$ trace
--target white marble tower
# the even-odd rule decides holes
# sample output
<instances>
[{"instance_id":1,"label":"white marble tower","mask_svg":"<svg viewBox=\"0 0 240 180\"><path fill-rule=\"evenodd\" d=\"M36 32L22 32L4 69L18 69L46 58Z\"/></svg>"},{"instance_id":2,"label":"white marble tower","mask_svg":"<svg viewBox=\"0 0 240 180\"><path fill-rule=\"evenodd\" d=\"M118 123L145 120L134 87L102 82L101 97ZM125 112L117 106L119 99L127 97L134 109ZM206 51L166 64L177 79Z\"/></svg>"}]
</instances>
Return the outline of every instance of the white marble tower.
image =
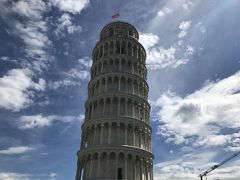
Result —
<instances>
[{"instance_id":1,"label":"white marble tower","mask_svg":"<svg viewBox=\"0 0 240 180\"><path fill-rule=\"evenodd\" d=\"M128 23L124 22L112 22L104 27L100 34L100 40L96 45L93 51L93 63L91 69L91 79L88 85L88 98L85 104L85 120L82 126L82 130L81 147L77 154L78 160L76 176L76 180L115 180L119 179L132 180L153 180L152 167L153 155L151 152L151 128L149 124L149 118L150 106L148 102L148 94L149 88L146 79L147 75L146 60L146 53L144 48L138 41L139 35L135 27Z\"/></svg>"}]
</instances>

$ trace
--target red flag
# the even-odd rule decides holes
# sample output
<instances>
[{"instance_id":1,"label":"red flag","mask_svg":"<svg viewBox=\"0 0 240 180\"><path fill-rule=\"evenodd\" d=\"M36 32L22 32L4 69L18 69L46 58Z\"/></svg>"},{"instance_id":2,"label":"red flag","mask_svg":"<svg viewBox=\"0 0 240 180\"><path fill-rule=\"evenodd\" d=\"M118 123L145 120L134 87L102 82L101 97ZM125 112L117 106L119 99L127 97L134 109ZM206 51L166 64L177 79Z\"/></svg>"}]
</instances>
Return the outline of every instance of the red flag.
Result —
<instances>
[{"instance_id":1,"label":"red flag","mask_svg":"<svg viewBox=\"0 0 240 180\"><path fill-rule=\"evenodd\" d=\"M117 13L113 15L112 18L112 19L116 19L117 18L121 16L119 15L121 14Z\"/></svg>"}]
</instances>

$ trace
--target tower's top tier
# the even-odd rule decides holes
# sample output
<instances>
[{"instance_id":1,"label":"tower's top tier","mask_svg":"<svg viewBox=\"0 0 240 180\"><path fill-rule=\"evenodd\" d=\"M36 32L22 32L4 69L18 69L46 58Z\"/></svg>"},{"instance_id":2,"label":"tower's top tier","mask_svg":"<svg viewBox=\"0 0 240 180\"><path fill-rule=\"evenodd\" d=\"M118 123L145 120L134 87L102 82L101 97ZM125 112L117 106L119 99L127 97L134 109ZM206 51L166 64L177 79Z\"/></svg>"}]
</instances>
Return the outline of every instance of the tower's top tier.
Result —
<instances>
[{"instance_id":1,"label":"tower's top tier","mask_svg":"<svg viewBox=\"0 0 240 180\"><path fill-rule=\"evenodd\" d=\"M126 22L122 22L116 21L118 22L113 22L106 25L102 30L100 34L100 40L102 40L111 37L124 37L133 38L137 40L139 39L139 35L135 27L132 25Z\"/></svg>"}]
</instances>

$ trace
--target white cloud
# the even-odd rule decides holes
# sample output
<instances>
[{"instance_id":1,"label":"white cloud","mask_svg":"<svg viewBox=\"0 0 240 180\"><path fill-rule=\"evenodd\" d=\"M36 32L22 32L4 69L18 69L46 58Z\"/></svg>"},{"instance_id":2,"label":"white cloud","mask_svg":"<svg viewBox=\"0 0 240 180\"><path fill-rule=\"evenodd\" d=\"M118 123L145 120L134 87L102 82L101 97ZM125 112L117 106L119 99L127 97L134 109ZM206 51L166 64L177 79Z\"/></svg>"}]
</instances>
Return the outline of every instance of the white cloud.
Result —
<instances>
[{"instance_id":1,"label":"white cloud","mask_svg":"<svg viewBox=\"0 0 240 180\"><path fill-rule=\"evenodd\" d=\"M41 75L42 70L48 67L49 63L53 60L53 57L49 54L49 50L52 43L49 39L47 34L48 30L48 19L44 18L44 13L48 12L50 8L50 4L44 1L40 0L22 0L11 3L3 3L2 5L5 10L3 14L3 19L6 23L10 27L8 32L13 35L19 38L22 42L21 49L23 49L23 56L20 61L22 69L13 69L8 71L6 75L1 78L1 86L0 99L1 97L0 107L11 110L18 111L26 107L32 103L35 92L31 90L41 91L45 90L45 81L36 75ZM19 18L15 18L16 14L23 17ZM39 79L39 82L34 82L33 78L34 79Z\"/></svg>"},{"instance_id":2,"label":"white cloud","mask_svg":"<svg viewBox=\"0 0 240 180\"><path fill-rule=\"evenodd\" d=\"M195 147L203 146L207 147L212 146L229 146L232 150L240 145L240 134L232 132L239 130L240 126L240 84L240 72L238 72L227 78L215 82L207 81L202 88L184 97L177 96L176 94L169 92L162 94L160 98L155 103L154 107L160 107L160 110L157 110L158 120L162 123L159 127L159 134L166 138L167 142L174 142L177 144L185 143L186 144L190 143ZM220 133L226 128L233 129L229 132L224 134Z\"/></svg>"},{"instance_id":3,"label":"white cloud","mask_svg":"<svg viewBox=\"0 0 240 180\"><path fill-rule=\"evenodd\" d=\"M81 32L82 31L82 27L78 25L73 25L71 16L69 14L65 13L58 19L59 25L58 23L57 28L55 32L58 36L61 33L63 35L62 31L65 30L70 34L77 32Z\"/></svg>"},{"instance_id":4,"label":"white cloud","mask_svg":"<svg viewBox=\"0 0 240 180\"><path fill-rule=\"evenodd\" d=\"M16 173L4 172L0 172L0 179L5 180L30 180L29 175L25 174Z\"/></svg>"},{"instance_id":5,"label":"white cloud","mask_svg":"<svg viewBox=\"0 0 240 180\"><path fill-rule=\"evenodd\" d=\"M20 119L20 123L19 127L20 129L24 129L39 128L51 126L54 121L59 121L63 122L68 123L76 121L81 121L85 118L84 117L83 115L75 116L62 116L54 115L44 116L41 114L38 114L36 115L21 116Z\"/></svg>"},{"instance_id":6,"label":"white cloud","mask_svg":"<svg viewBox=\"0 0 240 180\"><path fill-rule=\"evenodd\" d=\"M76 86L82 84L79 82L77 82L71 79L62 79L64 80L54 81L50 81L48 84L48 88L51 89L55 90L61 88L65 88L71 86Z\"/></svg>"},{"instance_id":7,"label":"white cloud","mask_svg":"<svg viewBox=\"0 0 240 180\"><path fill-rule=\"evenodd\" d=\"M70 77L77 78L78 79L85 80L89 78L89 71L83 70L79 71L78 69L72 69L67 73L69 76Z\"/></svg>"},{"instance_id":8,"label":"white cloud","mask_svg":"<svg viewBox=\"0 0 240 180\"><path fill-rule=\"evenodd\" d=\"M147 50L152 47L156 45L159 41L159 37L156 35L149 33L151 34L148 34L140 33L139 40L139 42L143 45L146 50Z\"/></svg>"},{"instance_id":9,"label":"white cloud","mask_svg":"<svg viewBox=\"0 0 240 180\"><path fill-rule=\"evenodd\" d=\"M57 177L57 173L51 173L49 176L50 180L55 180Z\"/></svg>"},{"instance_id":10,"label":"white cloud","mask_svg":"<svg viewBox=\"0 0 240 180\"><path fill-rule=\"evenodd\" d=\"M194 47L193 47L189 45L188 44L186 51L186 55L193 55L195 51Z\"/></svg>"},{"instance_id":11,"label":"white cloud","mask_svg":"<svg viewBox=\"0 0 240 180\"><path fill-rule=\"evenodd\" d=\"M9 59L9 57L3 56L1 58L0 56L0 60L4 61L8 61Z\"/></svg>"},{"instance_id":12,"label":"white cloud","mask_svg":"<svg viewBox=\"0 0 240 180\"><path fill-rule=\"evenodd\" d=\"M55 90L59 88L66 88L70 86L77 86L82 84L82 81L89 80L90 76L89 69L91 67L92 61L89 56L85 56L85 57L78 59L78 64L73 68L68 71L63 73L65 77L65 78L62 79L57 81L51 81L48 83L48 87Z\"/></svg>"},{"instance_id":13,"label":"white cloud","mask_svg":"<svg viewBox=\"0 0 240 180\"><path fill-rule=\"evenodd\" d=\"M51 0L52 5L57 7L58 8L63 11L68 12L75 14L77 13L81 13L82 10L87 7L88 3L89 5L89 0Z\"/></svg>"},{"instance_id":14,"label":"white cloud","mask_svg":"<svg viewBox=\"0 0 240 180\"><path fill-rule=\"evenodd\" d=\"M82 84L81 80L84 81L89 79L89 71L85 70L80 70L77 68L72 68L74 69L70 69L69 71L64 73L66 77L66 78L61 80L55 81L50 81L48 84L48 88L51 89L55 90L61 88L66 88L70 86L77 86Z\"/></svg>"},{"instance_id":15,"label":"white cloud","mask_svg":"<svg viewBox=\"0 0 240 180\"><path fill-rule=\"evenodd\" d=\"M184 21L180 23L179 28L181 30L185 30L185 31L189 29L191 25L191 21Z\"/></svg>"},{"instance_id":16,"label":"white cloud","mask_svg":"<svg viewBox=\"0 0 240 180\"><path fill-rule=\"evenodd\" d=\"M182 5L182 8L185 10L187 10L194 5L193 2L189 1L188 1L186 2Z\"/></svg>"},{"instance_id":17,"label":"white cloud","mask_svg":"<svg viewBox=\"0 0 240 180\"><path fill-rule=\"evenodd\" d=\"M177 36L180 38L182 38L186 36L187 35L187 31L180 31L179 35Z\"/></svg>"},{"instance_id":18,"label":"white cloud","mask_svg":"<svg viewBox=\"0 0 240 180\"><path fill-rule=\"evenodd\" d=\"M184 31L188 30L191 26L191 21L184 21L180 23L179 28L179 29Z\"/></svg>"},{"instance_id":19,"label":"white cloud","mask_svg":"<svg viewBox=\"0 0 240 180\"><path fill-rule=\"evenodd\" d=\"M6 23L12 23L8 25L13 28L9 31L12 33L23 41L24 45L25 55L25 62L22 63L23 66L36 70L41 71L42 69L47 67L48 62L52 60L52 58L45 49L49 49L52 42L49 39L47 35L48 28L47 23L48 23L48 19L44 17L44 13L48 12L50 9L50 4L41 0L31 0L33 1L25 0L21 0L23 1L18 1L14 3L10 6L5 5L4 9L8 9L8 14L5 15L5 17L10 17L15 13L19 15L25 17L20 20L15 19L11 21L6 18Z\"/></svg>"},{"instance_id":20,"label":"white cloud","mask_svg":"<svg viewBox=\"0 0 240 180\"><path fill-rule=\"evenodd\" d=\"M191 21L184 21L180 23L179 28L181 30L178 36L180 38L182 38L186 36L188 32L187 31L191 26Z\"/></svg>"},{"instance_id":21,"label":"white cloud","mask_svg":"<svg viewBox=\"0 0 240 180\"><path fill-rule=\"evenodd\" d=\"M162 47L160 47L152 48L148 53L148 59L147 64L149 68L154 69L163 68L170 67L175 68L182 64L186 64L188 61L188 59L178 59L176 56L176 51L177 51L176 47L171 46L170 48L166 49Z\"/></svg>"},{"instance_id":22,"label":"white cloud","mask_svg":"<svg viewBox=\"0 0 240 180\"><path fill-rule=\"evenodd\" d=\"M39 79L39 81L37 82L32 81L31 76L32 76L29 70L27 69L13 69L9 71L8 70L7 74L2 77L0 77L0 107L3 108L10 110L17 111L31 104L33 95L32 96L31 90L41 91L45 90L45 82L43 79Z\"/></svg>"},{"instance_id":23,"label":"white cloud","mask_svg":"<svg viewBox=\"0 0 240 180\"><path fill-rule=\"evenodd\" d=\"M15 30L14 28L15 34L16 34L22 39L25 45L25 49L27 61L28 62L24 65L27 66L27 67L41 72L43 68L46 68L49 61L53 60L52 59L48 53L46 51L47 47L49 47L52 43L47 36L46 31L47 33L47 26L46 22L42 21L30 21L26 24L28 25L18 22L15 25Z\"/></svg>"},{"instance_id":24,"label":"white cloud","mask_svg":"<svg viewBox=\"0 0 240 180\"><path fill-rule=\"evenodd\" d=\"M238 146L231 147L231 146L226 148L225 150L227 151L231 151L236 152L240 151L240 145L239 147L240 143L239 142ZM239 139L238 138L238 140L239 140Z\"/></svg>"},{"instance_id":25,"label":"white cloud","mask_svg":"<svg viewBox=\"0 0 240 180\"><path fill-rule=\"evenodd\" d=\"M205 34L206 33L206 29L202 22L199 22L194 26L199 29L202 34Z\"/></svg>"},{"instance_id":26,"label":"white cloud","mask_svg":"<svg viewBox=\"0 0 240 180\"><path fill-rule=\"evenodd\" d=\"M158 11L157 15L161 17L162 17L172 12L172 10L166 7L163 8L159 11Z\"/></svg>"},{"instance_id":27,"label":"white cloud","mask_svg":"<svg viewBox=\"0 0 240 180\"><path fill-rule=\"evenodd\" d=\"M0 56L0 60L4 62L17 63L17 60L16 59L12 59L6 56L2 56L1 58Z\"/></svg>"},{"instance_id":28,"label":"white cloud","mask_svg":"<svg viewBox=\"0 0 240 180\"><path fill-rule=\"evenodd\" d=\"M78 59L78 63L84 67L89 68L92 66L92 61L90 57L86 56L85 57Z\"/></svg>"},{"instance_id":29,"label":"white cloud","mask_svg":"<svg viewBox=\"0 0 240 180\"><path fill-rule=\"evenodd\" d=\"M0 154L7 155L22 154L24 154L34 150L34 148L26 146L19 146L15 147L11 147L7 149L1 150L0 149Z\"/></svg>"},{"instance_id":30,"label":"white cloud","mask_svg":"<svg viewBox=\"0 0 240 180\"><path fill-rule=\"evenodd\" d=\"M191 153L181 156L181 158L176 159L173 161L169 161L161 163L155 164L154 167L154 179L159 180L188 180L199 179L198 175L207 169L218 163L213 161L217 154L213 152L194 152L196 153ZM223 167L218 168L208 175L208 179L209 178L213 179L222 178L230 180L238 180L240 176L240 161L234 161L223 168Z\"/></svg>"},{"instance_id":31,"label":"white cloud","mask_svg":"<svg viewBox=\"0 0 240 180\"><path fill-rule=\"evenodd\" d=\"M17 2L13 4L12 10L20 15L27 17L33 19L31 18L37 19L41 19L42 17L42 12L46 11L46 10L48 7L48 5L41 0L30 0L32 1L26 0L20 0L22 1L17 1Z\"/></svg>"},{"instance_id":32,"label":"white cloud","mask_svg":"<svg viewBox=\"0 0 240 180\"><path fill-rule=\"evenodd\" d=\"M140 43L144 46L147 53L147 66L151 69L160 69L169 67L174 68L178 67L179 65L186 64L189 60L189 56L193 55L194 53L194 48L191 46L184 47L180 41L172 45L168 48L165 48L159 45L158 46L159 41L159 37L157 35L140 33ZM176 54L183 50L183 48L186 48L185 53L183 53L182 57L180 57Z\"/></svg>"}]
</instances>

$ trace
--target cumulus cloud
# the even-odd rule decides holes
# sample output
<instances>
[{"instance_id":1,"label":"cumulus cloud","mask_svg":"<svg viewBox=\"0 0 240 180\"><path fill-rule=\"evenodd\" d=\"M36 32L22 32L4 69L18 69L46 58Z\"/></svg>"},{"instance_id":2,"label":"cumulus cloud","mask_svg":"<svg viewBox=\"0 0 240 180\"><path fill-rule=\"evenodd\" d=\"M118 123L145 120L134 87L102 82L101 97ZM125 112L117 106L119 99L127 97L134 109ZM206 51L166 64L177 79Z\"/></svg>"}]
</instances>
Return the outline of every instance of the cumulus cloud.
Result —
<instances>
[{"instance_id":1,"label":"cumulus cloud","mask_svg":"<svg viewBox=\"0 0 240 180\"><path fill-rule=\"evenodd\" d=\"M75 116L62 116L54 115L44 116L41 114L36 114L38 115L33 115L21 116L20 119L19 128L22 129L40 128L47 127L53 124L54 121L60 121L66 123L68 123L76 121L83 121L84 117L83 115Z\"/></svg>"},{"instance_id":2,"label":"cumulus cloud","mask_svg":"<svg viewBox=\"0 0 240 180\"><path fill-rule=\"evenodd\" d=\"M85 70L80 70L76 68L72 68L74 69L71 69L67 72L64 73L66 77L64 79L56 81L49 81L48 86L49 89L51 89L55 90L61 88L66 88L70 86L76 86L81 85L82 82L80 81L88 80L89 78L89 71Z\"/></svg>"},{"instance_id":3,"label":"cumulus cloud","mask_svg":"<svg viewBox=\"0 0 240 180\"><path fill-rule=\"evenodd\" d=\"M6 56L2 56L1 58L0 56L0 61L13 63L17 63L17 60L16 59L12 59Z\"/></svg>"},{"instance_id":4,"label":"cumulus cloud","mask_svg":"<svg viewBox=\"0 0 240 180\"><path fill-rule=\"evenodd\" d=\"M82 31L82 27L78 25L73 25L71 16L69 14L65 13L58 19L58 21L59 25L58 23L57 28L55 32L57 35L61 34L63 35L62 31L65 30L70 34L77 32L81 32Z\"/></svg>"},{"instance_id":5,"label":"cumulus cloud","mask_svg":"<svg viewBox=\"0 0 240 180\"><path fill-rule=\"evenodd\" d=\"M55 180L57 177L57 173L51 173L49 176L50 180Z\"/></svg>"},{"instance_id":6,"label":"cumulus cloud","mask_svg":"<svg viewBox=\"0 0 240 180\"><path fill-rule=\"evenodd\" d=\"M219 164L216 162L214 162L214 158L217 154L213 152L195 152L193 153L189 153L184 155L180 158L176 159L173 161L169 161L161 163L155 164L154 173L154 179L159 180L186 180L199 179L198 175L204 171L204 170L208 169L214 165ZM235 180L239 179L240 173L240 169L239 164L240 166L240 161L236 161L226 167L222 168L218 168L208 175L208 178L214 179L221 178Z\"/></svg>"},{"instance_id":7,"label":"cumulus cloud","mask_svg":"<svg viewBox=\"0 0 240 180\"><path fill-rule=\"evenodd\" d=\"M177 144L186 144L191 143L195 147L228 146L228 150L236 150L240 145L240 134L236 133L240 127L240 92L240 72L238 72L224 79L215 82L207 81L202 87L191 94L181 97L171 92L163 93L159 99L155 102L154 107L158 107L161 109L156 110L159 117L159 122L162 123L159 127L158 133L165 137L167 142L173 142ZM231 131L223 134L222 131L226 128L231 129Z\"/></svg>"},{"instance_id":8,"label":"cumulus cloud","mask_svg":"<svg viewBox=\"0 0 240 180\"><path fill-rule=\"evenodd\" d=\"M185 31L189 29L191 25L191 21L184 21L180 23L179 28L181 30L185 30Z\"/></svg>"},{"instance_id":9,"label":"cumulus cloud","mask_svg":"<svg viewBox=\"0 0 240 180\"><path fill-rule=\"evenodd\" d=\"M41 0L30 0L32 1L26 0L20 0L22 1L17 1L17 2L13 4L12 10L20 15L24 16L28 18L31 18L38 19L38 20L42 18L42 12L46 11L46 10L48 7L48 5Z\"/></svg>"},{"instance_id":10,"label":"cumulus cloud","mask_svg":"<svg viewBox=\"0 0 240 180\"><path fill-rule=\"evenodd\" d=\"M8 61L9 59L9 57L3 56L1 58L0 56L0 60L4 61Z\"/></svg>"},{"instance_id":11,"label":"cumulus cloud","mask_svg":"<svg viewBox=\"0 0 240 180\"><path fill-rule=\"evenodd\" d=\"M79 82L77 82L71 79L68 78L66 79L55 81L50 81L48 84L48 88L54 90L61 88L65 88L71 86L76 86L82 84Z\"/></svg>"},{"instance_id":12,"label":"cumulus cloud","mask_svg":"<svg viewBox=\"0 0 240 180\"><path fill-rule=\"evenodd\" d=\"M86 8L89 3L89 0L51 0L52 5L57 7L58 8L62 11L63 11L75 14L80 13L81 13L81 11L85 8Z\"/></svg>"},{"instance_id":13,"label":"cumulus cloud","mask_svg":"<svg viewBox=\"0 0 240 180\"><path fill-rule=\"evenodd\" d=\"M31 78L31 74L29 70L27 69L15 69L8 71L7 74L2 77L0 77L0 108L4 108L9 110L18 111L31 104L33 95L30 90L40 91L44 91L46 86L44 80L40 78L38 82L34 82Z\"/></svg>"},{"instance_id":14,"label":"cumulus cloud","mask_svg":"<svg viewBox=\"0 0 240 180\"><path fill-rule=\"evenodd\" d=\"M157 15L160 17L162 17L172 12L172 10L166 7L163 8L159 11L158 11Z\"/></svg>"},{"instance_id":15,"label":"cumulus cloud","mask_svg":"<svg viewBox=\"0 0 240 180\"><path fill-rule=\"evenodd\" d=\"M48 20L45 18L44 13L48 12L50 8L49 3L41 0L23 0L21 1L17 1L10 3L2 3L2 9L5 9L3 14L1 13L2 18L5 23L9 26L8 33L13 36L18 38L22 44L21 43L21 48L23 53L19 65L23 68L9 70L5 76L1 77L1 90L0 97L2 101L0 103L0 107L17 111L26 107L32 103L34 95L34 91L29 91L32 90L43 91L45 88L45 81L36 76L41 74L43 70L47 68L49 64L53 59L49 53L49 49L52 43L49 39L47 34L48 30ZM16 18L15 19L16 15L21 16L21 18ZM32 79L39 79L39 82L34 82L36 81Z\"/></svg>"},{"instance_id":16,"label":"cumulus cloud","mask_svg":"<svg viewBox=\"0 0 240 180\"><path fill-rule=\"evenodd\" d=\"M157 35L140 33L140 40L139 38L140 43L144 46L147 53L147 66L151 69L160 69L169 67L174 68L178 67L180 65L185 64L189 61L189 57L194 54L194 48L191 46L183 47L182 42L178 41L179 42L175 43L168 48L158 45L159 43L159 39L160 39ZM184 48L186 53L182 53L182 57L176 54L178 54L181 50L182 52Z\"/></svg>"},{"instance_id":17,"label":"cumulus cloud","mask_svg":"<svg viewBox=\"0 0 240 180\"><path fill-rule=\"evenodd\" d=\"M185 10L189 10L189 8L190 8L194 5L193 2L189 1L185 2L182 6L182 8Z\"/></svg>"},{"instance_id":18,"label":"cumulus cloud","mask_svg":"<svg viewBox=\"0 0 240 180\"><path fill-rule=\"evenodd\" d=\"M92 61L90 57L86 56L85 57L78 59L78 63L82 66L86 68L90 68L92 65Z\"/></svg>"},{"instance_id":19,"label":"cumulus cloud","mask_svg":"<svg viewBox=\"0 0 240 180\"><path fill-rule=\"evenodd\" d=\"M23 69L13 69L8 71L7 74L0 78L0 89L1 87L0 96L0 107L10 110L18 111L32 104L35 95L35 91L41 91L45 90L45 81L39 77L43 71L48 68L49 65L54 59L49 50L51 49L52 43L48 36L48 31L49 19L45 15L51 8L51 3L40 0L23 0L10 3L1 3L5 12L0 14L9 26L9 33L14 36L18 37L22 43L22 48L24 53L20 65ZM58 31L66 30L69 33L73 33L77 31L81 31L81 27L73 25L71 17L69 14L64 13L59 20ZM61 7L66 6L70 6L77 8L75 11L81 11L80 3L85 4L84 1L52 1L53 4ZM58 83L55 83L54 87L76 83L72 79L74 78L69 78ZM73 71L69 73L74 73L75 78L86 78L87 75L85 71ZM9 61L9 57L2 56L1 61ZM21 16L20 20L16 18L13 18L15 14ZM36 82L32 79L39 79L39 82Z\"/></svg>"},{"instance_id":20,"label":"cumulus cloud","mask_svg":"<svg viewBox=\"0 0 240 180\"><path fill-rule=\"evenodd\" d=\"M6 172L0 172L0 179L5 180L30 180L29 175L27 174L14 173Z\"/></svg>"},{"instance_id":21,"label":"cumulus cloud","mask_svg":"<svg viewBox=\"0 0 240 180\"><path fill-rule=\"evenodd\" d=\"M25 56L25 61L23 65L38 71L42 71L42 69L47 67L47 65L52 59L51 55L47 51L52 43L49 39L47 34L48 30L48 20L44 17L44 13L48 12L50 8L50 4L40 0L34 0L30 1L27 0L17 1L10 6L6 6L4 8L8 9L8 15L3 16L7 23L12 23L8 26L13 27L10 32L16 36L21 39L24 44ZM12 17L10 16L15 13L23 17L20 21L16 19L9 20L7 17Z\"/></svg>"},{"instance_id":22,"label":"cumulus cloud","mask_svg":"<svg viewBox=\"0 0 240 180\"><path fill-rule=\"evenodd\" d=\"M89 70L91 66L92 62L91 58L87 56L84 57L77 60L78 64L73 68L63 73L64 77L63 79L56 81L50 81L48 84L48 88L51 89L55 90L59 88L66 88L70 86L76 86L81 85L82 81L88 80L90 77Z\"/></svg>"},{"instance_id":23,"label":"cumulus cloud","mask_svg":"<svg viewBox=\"0 0 240 180\"><path fill-rule=\"evenodd\" d=\"M140 33L139 40L139 42L143 45L146 50L147 50L152 47L156 45L159 41L159 37L156 35L149 33L151 34L148 34Z\"/></svg>"},{"instance_id":24,"label":"cumulus cloud","mask_svg":"<svg viewBox=\"0 0 240 180\"><path fill-rule=\"evenodd\" d=\"M84 80L89 78L89 72L84 70L79 71L78 69L71 69L67 74L71 77L79 79Z\"/></svg>"},{"instance_id":25,"label":"cumulus cloud","mask_svg":"<svg viewBox=\"0 0 240 180\"><path fill-rule=\"evenodd\" d=\"M34 150L34 149L33 147L23 146L18 146L16 147L10 147L6 149L0 150L0 154L5 155L9 155L20 154L24 154Z\"/></svg>"},{"instance_id":26,"label":"cumulus cloud","mask_svg":"<svg viewBox=\"0 0 240 180\"><path fill-rule=\"evenodd\" d=\"M64 74L67 75L68 78L71 78L77 80L77 81L82 80L88 80L90 75L89 74L89 70L92 64L92 61L90 57L86 56L85 57L78 59L78 63L75 68L70 69L69 71Z\"/></svg>"},{"instance_id":27,"label":"cumulus cloud","mask_svg":"<svg viewBox=\"0 0 240 180\"><path fill-rule=\"evenodd\" d=\"M188 32L187 31L191 26L191 21L184 21L180 23L179 28L181 30L178 36L180 38L182 38L186 36Z\"/></svg>"},{"instance_id":28,"label":"cumulus cloud","mask_svg":"<svg viewBox=\"0 0 240 180\"><path fill-rule=\"evenodd\" d=\"M187 54L185 55L193 55L195 51L194 47L193 47L189 45L188 45L185 53Z\"/></svg>"},{"instance_id":29,"label":"cumulus cloud","mask_svg":"<svg viewBox=\"0 0 240 180\"><path fill-rule=\"evenodd\" d=\"M205 34L206 33L206 29L202 22L199 22L194 26L199 29L202 34Z\"/></svg>"},{"instance_id":30,"label":"cumulus cloud","mask_svg":"<svg viewBox=\"0 0 240 180\"><path fill-rule=\"evenodd\" d=\"M169 47L171 48L158 47L152 48L151 51L148 52L148 60L147 64L149 68L153 69L164 68L168 67L175 68L179 66L180 65L185 64L189 61L188 60L187 58L177 58L176 55L177 48L173 46Z\"/></svg>"}]
</instances>

